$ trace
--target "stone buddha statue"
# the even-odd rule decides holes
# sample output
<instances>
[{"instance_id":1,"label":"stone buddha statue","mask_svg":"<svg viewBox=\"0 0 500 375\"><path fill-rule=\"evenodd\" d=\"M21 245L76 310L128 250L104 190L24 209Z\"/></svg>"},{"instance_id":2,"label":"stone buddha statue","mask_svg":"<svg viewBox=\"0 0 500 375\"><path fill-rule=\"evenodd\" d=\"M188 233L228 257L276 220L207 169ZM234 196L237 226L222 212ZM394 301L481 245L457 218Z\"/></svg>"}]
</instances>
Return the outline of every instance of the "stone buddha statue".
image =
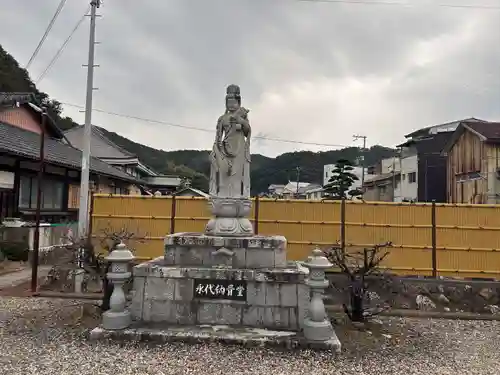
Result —
<instances>
[{"instance_id":1,"label":"stone buddha statue","mask_svg":"<svg viewBox=\"0 0 500 375\"><path fill-rule=\"evenodd\" d=\"M253 236L253 226L247 217L251 211L250 188L250 145L251 129L248 117L248 110L241 106L240 88L236 85L228 85L226 92L226 111L218 118L215 141L210 156L211 165L210 186L209 191L211 198L209 202L211 211L213 215L206 227L205 233L209 235L236 236Z\"/></svg>"},{"instance_id":2,"label":"stone buddha statue","mask_svg":"<svg viewBox=\"0 0 500 375\"><path fill-rule=\"evenodd\" d=\"M209 192L211 196L223 198L250 198L250 143L251 129L248 117L248 110L241 106L240 88L236 85L228 85L226 92L226 109L224 114L220 116L217 122L216 135L212 151L210 156L211 162L211 166L210 187Z\"/></svg>"}]
</instances>

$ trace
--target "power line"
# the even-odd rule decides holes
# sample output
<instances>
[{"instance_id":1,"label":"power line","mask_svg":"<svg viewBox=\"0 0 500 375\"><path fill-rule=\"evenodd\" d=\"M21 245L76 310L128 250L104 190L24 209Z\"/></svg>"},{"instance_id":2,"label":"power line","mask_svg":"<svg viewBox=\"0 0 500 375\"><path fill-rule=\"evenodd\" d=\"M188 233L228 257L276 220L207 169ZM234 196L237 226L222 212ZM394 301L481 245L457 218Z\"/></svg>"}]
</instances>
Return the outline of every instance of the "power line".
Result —
<instances>
[{"instance_id":1,"label":"power line","mask_svg":"<svg viewBox=\"0 0 500 375\"><path fill-rule=\"evenodd\" d=\"M367 0L294 0L299 2L320 3L330 3L347 4L358 5L391 6L403 6L407 7L430 6L447 8L466 9L472 9L495 10L500 10L500 6L492 5L458 4L439 3L437 4L426 4L420 5L412 3L399 2L393 1L375 0L371 1Z\"/></svg>"},{"instance_id":2,"label":"power line","mask_svg":"<svg viewBox=\"0 0 500 375\"><path fill-rule=\"evenodd\" d=\"M25 68L25 69L29 69L30 65L31 65L46 39L54 24L59 15L63 8L66 2L66 0L61 0L57 8L55 13L52 18L36 48L29 60Z\"/></svg>"},{"instance_id":3,"label":"power line","mask_svg":"<svg viewBox=\"0 0 500 375\"><path fill-rule=\"evenodd\" d=\"M77 23L72 31L68 37L61 46L46 68L41 74L36 81L35 84L39 84L39 83L45 76L52 67L55 64L67 45L71 40L73 36L85 19L90 9L90 6L85 12L84 14Z\"/></svg>"},{"instance_id":4,"label":"power line","mask_svg":"<svg viewBox=\"0 0 500 375\"><path fill-rule=\"evenodd\" d=\"M144 118L142 117L124 114L93 108L93 111L115 116L130 119L151 123L164 125L190 130L200 131L212 133L213 131L209 129L206 129L193 126L175 123L159 120ZM254 136L253 139L258 139L276 142L288 143L297 144L318 146L331 147L338 147L342 148L353 147L352 145L330 144L311 142L307 142L295 140L284 139L280 138L276 138L264 136ZM83 106L65 102L61 102L61 104L66 105L72 107L83 109Z\"/></svg>"}]
</instances>

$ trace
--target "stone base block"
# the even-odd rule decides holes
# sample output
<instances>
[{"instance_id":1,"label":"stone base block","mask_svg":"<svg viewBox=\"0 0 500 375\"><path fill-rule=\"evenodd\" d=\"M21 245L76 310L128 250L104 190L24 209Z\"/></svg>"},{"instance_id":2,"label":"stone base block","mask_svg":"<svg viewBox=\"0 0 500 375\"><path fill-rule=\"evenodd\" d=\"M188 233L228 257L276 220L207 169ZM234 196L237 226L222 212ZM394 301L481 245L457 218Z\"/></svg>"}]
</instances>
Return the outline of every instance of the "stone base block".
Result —
<instances>
[{"instance_id":1,"label":"stone base block","mask_svg":"<svg viewBox=\"0 0 500 375\"><path fill-rule=\"evenodd\" d=\"M305 340L301 335L294 332L284 331L278 331L250 328L236 328L225 326L197 325L199 326L173 326L167 327L141 326L137 326L118 331L112 330L107 330L101 327L97 327L90 332L90 340L111 340L131 342L143 341L161 344L169 342L183 342L193 344L204 342L216 342L237 345L242 345L248 347L274 347L290 349L309 349L330 351L336 353L340 353L341 349L341 345L337 338L328 341L312 343Z\"/></svg>"},{"instance_id":2,"label":"stone base block","mask_svg":"<svg viewBox=\"0 0 500 375\"><path fill-rule=\"evenodd\" d=\"M109 311L104 312L102 316L102 326L109 330L120 330L129 327L131 323L131 316L130 311L126 310L122 312L114 312L107 310Z\"/></svg>"},{"instance_id":3,"label":"stone base block","mask_svg":"<svg viewBox=\"0 0 500 375\"><path fill-rule=\"evenodd\" d=\"M265 236L233 237L211 236L199 233L178 233L165 237L165 265L210 267L221 266L243 269L274 268L287 268L286 251L286 239L282 236Z\"/></svg>"},{"instance_id":4,"label":"stone base block","mask_svg":"<svg viewBox=\"0 0 500 375\"><path fill-rule=\"evenodd\" d=\"M310 342L323 342L331 340L338 340L336 336L335 332L330 321L326 320L319 322L315 322L306 317L303 327L303 333L306 340Z\"/></svg>"},{"instance_id":5,"label":"stone base block","mask_svg":"<svg viewBox=\"0 0 500 375\"><path fill-rule=\"evenodd\" d=\"M303 284L308 272L296 263L287 268L263 270L257 269L211 268L165 266L162 257L157 259L134 267L134 290L130 309L133 320L140 322L190 325L203 324L216 324L285 330L299 331L309 303L309 288Z\"/></svg>"}]
</instances>

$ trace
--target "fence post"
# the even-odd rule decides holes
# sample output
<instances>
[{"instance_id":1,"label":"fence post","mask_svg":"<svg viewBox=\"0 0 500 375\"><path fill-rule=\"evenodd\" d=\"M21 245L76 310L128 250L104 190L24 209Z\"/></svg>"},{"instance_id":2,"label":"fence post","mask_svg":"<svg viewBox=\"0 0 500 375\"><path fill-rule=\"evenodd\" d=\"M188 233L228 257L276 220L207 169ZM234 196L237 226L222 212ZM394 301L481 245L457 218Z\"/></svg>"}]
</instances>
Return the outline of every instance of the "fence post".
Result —
<instances>
[{"instance_id":1,"label":"fence post","mask_svg":"<svg viewBox=\"0 0 500 375\"><path fill-rule=\"evenodd\" d=\"M345 232L346 228L346 205L345 198L342 198L341 203L341 231L340 235L341 237L340 239L342 252L345 252L345 244L346 236Z\"/></svg>"},{"instance_id":2,"label":"fence post","mask_svg":"<svg viewBox=\"0 0 500 375\"><path fill-rule=\"evenodd\" d=\"M171 204L172 202L171 211L171 221L170 230L170 234L174 234L175 232L175 226L176 208L176 196L177 195L173 194Z\"/></svg>"},{"instance_id":3,"label":"fence post","mask_svg":"<svg viewBox=\"0 0 500 375\"><path fill-rule=\"evenodd\" d=\"M431 231L432 253L432 276L437 279L437 250L436 229L436 204L435 200L432 201L431 210Z\"/></svg>"},{"instance_id":4,"label":"fence post","mask_svg":"<svg viewBox=\"0 0 500 375\"><path fill-rule=\"evenodd\" d=\"M254 231L255 235L258 235L259 231L259 217L260 201L259 197L257 194L255 201L254 221Z\"/></svg>"}]
</instances>

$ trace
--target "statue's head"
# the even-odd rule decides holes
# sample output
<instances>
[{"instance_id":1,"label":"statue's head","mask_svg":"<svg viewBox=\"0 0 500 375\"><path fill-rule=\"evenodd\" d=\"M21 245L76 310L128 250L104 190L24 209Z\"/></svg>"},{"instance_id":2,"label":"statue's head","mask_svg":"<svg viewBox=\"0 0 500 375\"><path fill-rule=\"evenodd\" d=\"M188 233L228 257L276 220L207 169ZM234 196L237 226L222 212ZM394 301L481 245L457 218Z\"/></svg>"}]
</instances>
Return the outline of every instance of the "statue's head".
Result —
<instances>
[{"instance_id":1,"label":"statue's head","mask_svg":"<svg viewBox=\"0 0 500 375\"><path fill-rule=\"evenodd\" d=\"M236 98L232 97L226 97L226 109L231 112L237 111L240 107L239 101Z\"/></svg>"},{"instance_id":2,"label":"statue's head","mask_svg":"<svg viewBox=\"0 0 500 375\"><path fill-rule=\"evenodd\" d=\"M231 112L233 112L239 109L241 105L241 101L240 90L239 86L232 84L227 87L226 92L226 109Z\"/></svg>"}]
</instances>

